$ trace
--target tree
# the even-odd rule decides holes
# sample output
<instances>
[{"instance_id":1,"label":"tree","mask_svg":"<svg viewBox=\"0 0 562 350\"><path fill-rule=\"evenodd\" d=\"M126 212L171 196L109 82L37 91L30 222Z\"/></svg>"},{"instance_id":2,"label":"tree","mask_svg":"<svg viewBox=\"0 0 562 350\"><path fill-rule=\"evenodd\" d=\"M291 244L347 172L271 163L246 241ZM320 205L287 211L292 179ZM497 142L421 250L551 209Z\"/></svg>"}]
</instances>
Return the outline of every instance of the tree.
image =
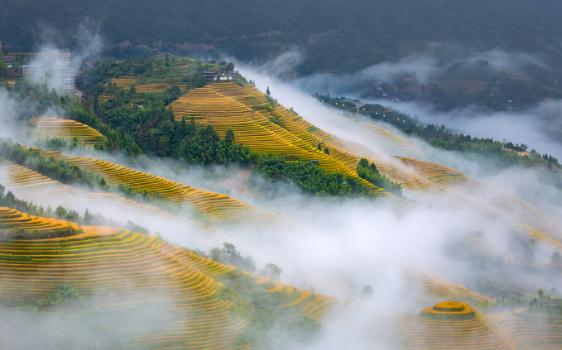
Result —
<instances>
[{"instance_id":1,"label":"tree","mask_svg":"<svg viewBox=\"0 0 562 350\"><path fill-rule=\"evenodd\" d=\"M7 75L7 68L3 60L2 61L2 56L0 56L0 77L3 77Z\"/></svg>"},{"instance_id":2,"label":"tree","mask_svg":"<svg viewBox=\"0 0 562 350\"><path fill-rule=\"evenodd\" d=\"M85 225L91 225L93 221L93 217L87 209L84 214L84 218L83 220Z\"/></svg>"},{"instance_id":3,"label":"tree","mask_svg":"<svg viewBox=\"0 0 562 350\"><path fill-rule=\"evenodd\" d=\"M67 305L73 302L79 301L82 297L80 291L70 284L58 284L54 289L46 294L39 302L44 306L54 306Z\"/></svg>"},{"instance_id":4,"label":"tree","mask_svg":"<svg viewBox=\"0 0 562 350\"><path fill-rule=\"evenodd\" d=\"M545 294L543 289L538 289L537 291L537 295L540 301L541 300L543 299Z\"/></svg>"},{"instance_id":5,"label":"tree","mask_svg":"<svg viewBox=\"0 0 562 350\"><path fill-rule=\"evenodd\" d=\"M365 168L369 167L369 161L367 159L363 158L361 158L359 164L359 166Z\"/></svg>"},{"instance_id":6,"label":"tree","mask_svg":"<svg viewBox=\"0 0 562 350\"><path fill-rule=\"evenodd\" d=\"M280 278L282 271L282 269L276 265L271 263L269 263L264 266L264 269L259 273L262 275L267 277L271 280L274 281L278 281Z\"/></svg>"},{"instance_id":7,"label":"tree","mask_svg":"<svg viewBox=\"0 0 562 350\"><path fill-rule=\"evenodd\" d=\"M269 98L271 96L271 92L269 86L268 86L266 90L266 93Z\"/></svg>"},{"instance_id":8,"label":"tree","mask_svg":"<svg viewBox=\"0 0 562 350\"><path fill-rule=\"evenodd\" d=\"M56 216L61 219L65 219L67 215L67 210L64 208L60 206L56 208L55 213Z\"/></svg>"},{"instance_id":9,"label":"tree","mask_svg":"<svg viewBox=\"0 0 562 350\"><path fill-rule=\"evenodd\" d=\"M362 298L366 299L372 297L372 296L374 293L373 287L371 285L367 285L363 287L362 292L361 294Z\"/></svg>"},{"instance_id":10,"label":"tree","mask_svg":"<svg viewBox=\"0 0 562 350\"><path fill-rule=\"evenodd\" d=\"M182 94L182 92L180 88L176 85L173 85L173 86L167 89L165 93L166 97L165 100L165 104L168 104L174 101L179 98Z\"/></svg>"},{"instance_id":11,"label":"tree","mask_svg":"<svg viewBox=\"0 0 562 350\"><path fill-rule=\"evenodd\" d=\"M224 243L222 248L213 248L210 252L209 257L214 260L227 264L233 265L250 272L254 272L256 270L254 260L250 257L243 257L237 249L232 243Z\"/></svg>"},{"instance_id":12,"label":"tree","mask_svg":"<svg viewBox=\"0 0 562 350\"><path fill-rule=\"evenodd\" d=\"M232 129L228 129L225 136L225 142L228 144L233 144L235 141L235 135Z\"/></svg>"}]
</instances>

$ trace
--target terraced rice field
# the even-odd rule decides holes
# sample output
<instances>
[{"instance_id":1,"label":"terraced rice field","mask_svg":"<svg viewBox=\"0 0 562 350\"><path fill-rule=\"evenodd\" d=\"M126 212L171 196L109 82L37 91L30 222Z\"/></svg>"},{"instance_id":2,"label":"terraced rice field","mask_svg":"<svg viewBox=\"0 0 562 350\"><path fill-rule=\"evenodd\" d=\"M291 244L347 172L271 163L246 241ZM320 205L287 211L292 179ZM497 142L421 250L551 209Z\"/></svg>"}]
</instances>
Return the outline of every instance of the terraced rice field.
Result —
<instances>
[{"instance_id":1,"label":"terraced rice field","mask_svg":"<svg viewBox=\"0 0 562 350\"><path fill-rule=\"evenodd\" d=\"M156 221L177 227L199 227L201 223L191 221L186 218L177 216L157 207L135 201L117 194L106 192L93 192L63 184L23 166L9 162L0 162L0 183L10 191L14 193L17 198L53 208L60 206L73 209L82 213L88 210L106 216L110 216L115 220L125 222L129 220L141 225L149 225ZM114 213L119 213L118 218Z\"/></svg>"},{"instance_id":2,"label":"terraced rice field","mask_svg":"<svg viewBox=\"0 0 562 350\"><path fill-rule=\"evenodd\" d=\"M439 164L421 161L415 159L403 157L397 157L403 164L416 170L416 172L433 184L443 187L450 184L466 182L467 178L464 175L456 170Z\"/></svg>"},{"instance_id":3,"label":"terraced rice field","mask_svg":"<svg viewBox=\"0 0 562 350\"><path fill-rule=\"evenodd\" d=\"M287 301L283 307L287 308L294 307L302 307L302 313L307 317L320 323L326 316L329 311L335 311L337 301L333 298L321 295L316 295L308 291L301 291L290 285L285 284L281 282L274 282L265 277L259 277L257 281L258 284L268 286L267 292L273 294L282 295Z\"/></svg>"},{"instance_id":4,"label":"terraced rice field","mask_svg":"<svg viewBox=\"0 0 562 350\"><path fill-rule=\"evenodd\" d=\"M8 238L14 235L18 236L23 234L35 237L54 236L59 236L68 235L80 232L80 228L75 224L50 218L44 218L38 217L17 211L13 209L4 207L0 207L0 239Z\"/></svg>"},{"instance_id":5,"label":"terraced rice field","mask_svg":"<svg viewBox=\"0 0 562 350\"><path fill-rule=\"evenodd\" d=\"M175 86L179 87L182 92L186 92L188 90L188 86L183 83L174 84L167 82L150 82L146 83L138 80L135 76L124 76L122 77L114 78L111 80L111 84L119 88L128 90L134 85L137 93L162 93L171 87Z\"/></svg>"},{"instance_id":6,"label":"terraced rice field","mask_svg":"<svg viewBox=\"0 0 562 350\"><path fill-rule=\"evenodd\" d=\"M128 168L116 163L89 157L69 156L56 152L42 151L47 155L59 159L63 159L71 164L102 176L108 184L119 185L125 185L139 193L147 193L164 199L194 209L202 219L219 220L229 220L273 219L273 217L226 195L202 190L169 180L165 178Z\"/></svg>"},{"instance_id":7,"label":"terraced rice field","mask_svg":"<svg viewBox=\"0 0 562 350\"><path fill-rule=\"evenodd\" d=\"M174 85L166 83L140 83L142 84L137 84L135 88L137 93L162 93L166 91L168 89L174 86L177 86L182 92L186 92L188 90L188 86L185 84L180 84Z\"/></svg>"},{"instance_id":8,"label":"terraced rice field","mask_svg":"<svg viewBox=\"0 0 562 350\"><path fill-rule=\"evenodd\" d=\"M54 117L41 117L31 119L31 124L35 129L36 136L43 139L58 138L70 142L74 140L86 145L100 145L105 143L106 139L102 134L95 129L89 126L73 120L65 119Z\"/></svg>"},{"instance_id":9,"label":"terraced rice field","mask_svg":"<svg viewBox=\"0 0 562 350\"><path fill-rule=\"evenodd\" d=\"M296 134L274 122L275 118L257 110L252 109L240 102L236 98L219 93L213 86L221 86L227 84L212 84L206 87L192 90L172 104L171 108L177 119L192 119L202 124L211 124L221 136L225 135L228 129L232 129L236 136L236 141L249 147L256 152L266 154L289 156L305 160L318 161L319 165L330 172L336 172L357 178L361 182L377 191L382 191L366 181L357 177L355 168L359 160L350 155L342 155L347 161L334 156L331 152L338 153L336 149L330 149L331 155L317 149L317 145L308 142ZM237 96L243 100L255 98ZM239 86L233 82L227 86Z\"/></svg>"},{"instance_id":10,"label":"terraced rice field","mask_svg":"<svg viewBox=\"0 0 562 350\"><path fill-rule=\"evenodd\" d=\"M562 348L562 314L556 312L534 311L522 308L511 312L489 315L490 321L499 329L498 331L510 346L514 349L530 350L535 349L542 349L553 350Z\"/></svg>"},{"instance_id":11,"label":"terraced rice field","mask_svg":"<svg viewBox=\"0 0 562 350\"><path fill-rule=\"evenodd\" d=\"M238 336L246 325L244 320L235 318L230 312L231 302L219 299L218 292L222 285L213 278L234 268L204 259L188 251L167 244L154 237L128 232L120 232L88 227L85 234L68 237L64 239L30 240L19 240L0 244L0 289L4 297L14 294L20 297L37 298L54 289L58 283L68 283L85 293L107 294L102 305L95 306L102 310L119 310L115 315L115 326L135 327L135 321L142 324L143 320L127 320L126 324L120 324L119 314L148 305L156 305L160 308L159 312L174 315L164 329L156 334L146 334L137 342L154 349L186 348L193 349L211 349L233 348Z\"/></svg>"},{"instance_id":12,"label":"terraced rice field","mask_svg":"<svg viewBox=\"0 0 562 350\"><path fill-rule=\"evenodd\" d=\"M415 146L411 142L400 136L383 127L376 124L370 122L368 123L362 122L361 124L367 128L372 131L372 133L376 135L383 140L391 144L397 148L402 151L410 151L415 150Z\"/></svg>"},{"instance_id":13,"label":"terraced rice field","mask_svg":"<svg viewBox=\"0 0 562 350\"><path fill-rule=\"evenodd\" d=\"M134 76L124 76L120 77L114 78L111 80L111 84L117 87L123 89L127 88L126 89L130 88L130 86L137 83L137 78Z\"/></svg>"},{"instance_id":14,"label":"terraced rice field","mask_svg":"<svg viewBox=\"0 0 562 350\"><path fill-rule=\"evenodd\" d=\"M8 89L12 89L15 85L16 82L13 80L8 80L6 81L0 81L0 86L4 86Z\"/></svg>"},{"instance_id":15,"label":"terraced rice field","mask_svg":"<svg viewBox=\"0 0 562 350\"><path fill-rule=\"evenodd\" d=\"M428 307L423 310L422 313L424 316L435 319L462 320L474 319L476 316L474 309L468 304L463 302L453 301L446 301L435 304L433 307Z\"/></svg>"},{"instance_id":16,"label":"terraced rice field","mask_svg":"<svg viewBox=\"0 0 562 350\"><path fill-rule=\"evenodd\" d=\"M213 125L222 137L229 128L235 132L236 140L257 152L270 154L289 155L303 159L318 161L324 169L356 177L356 167L361 157L371 159L385 175L408 188L415 189L423 189L465 180L462 175L452 169L426 162L397 158L387 161L378 158L370 152L358 153L350 144L320 130L292 111L277 104L272 107L263 93L248 85L244 86L234 83L214 83L200 89L194 89L173 103L171 108L177 118L191 118L200 123ZM328 149L330 154L325 154L323 149ZM323 150L318 150L319 144Z\"/></svg>"},{"instance_id":17,"label":"terraced rice field","mask_svg":"<svg viewBox=\"0 0 562 350\"><path fill-rule=\"evenodd\" d=\"M412 286L423 292L427 297L418 301L421 303L428 303L433 300L446 298L467 301L475 305L484 306L491 305L494 301L493 299L466 287L455 283L417 272L411 271L406 271L406 275Z\"/></svg>"},{"instance_id":18,"label":"terraced rice field","mask_svg":"<svg viewBox=\"0 0 562 350\"><path fill-rule=\"evenodd\" d=\"M0 242L0 294L3 299L15 302L29 300L39 300L62 283L76 288L86 298L92 297L93 303L85 312L104 314L111 326L139 331L139 336L134 340L137 345L153 349L232 349L250 347L240 336L249 325L248 321L233 311L236 306L232 300L221 296L226 287L218 280L221 276L236 271L234 267L215 262L182 248L166 243L154 236L102 227L77 227L73 224L61 222L61 226L76 227L78 233L44 239L19 239ZM0 208L0 225L28 230L41 226L53 226L51 219L32 218L7 208ZM302 298L298 304L286 306L298 312L304 310L317 315L319 308L313 295L308 294L310 303ZM151 329L146 329L147 320L127 317L137 310L151 310L151 318L159 320ZM256 283L255 288L264 288Z\"/></svg>"},{"instance_id":19,"label":"terraced rice field","mask_svg":"<svg viewBox=\"0 0 562 350\"><path fill-rule=\"evenodd\" d=\"M493 330L483 316L477 313L475 317L467 320L461 319L436 319L421 315L413 315L400 318L396 327L398 332L404 340L401 348L408 349L427 349L438 350L461 349L465 350L472 349L476 350L491 349L510 349L507 343L496 333Z\"/></svg>"},{"instance_id":20,"label":"terraced rice field","mask_svg":"<svg viewBox=\"0 0 562 350\"><path fill-rule=\"evenodd\" d=\"M426 307L418 315L406 315L398 318L395 325L396 336L403 341L401 348L408 349L549 349L562 349L562 315L554 309L530 310L525 307L508 311L498 312L494 311L494 300L460 285L436 279L420 274L416 274L409 272L411 282L420 286L422 290L429 297L420 299L417 303L428 303L432 300L448 300L444 302L440 302L432 307ZM467 302L459 302L453 300L462 300ZM482 313L477 309L482 308ZM472 305L477 305L475 309Z\"/></svg>"},{"instance_id":21,"label":"terraced rice field","mask_svg":"<svg viewBox=\"0 0 562 350\"><path fill-rule=\"evenodd\" d=\"M426 190L432 188L443 188L448 185L466 181L466 177L454 169L438 164L405 157L393 156L383 156L374 152L359 144L338 138L314 127L299 116L293 118L299 122L301 132L306 130L315 135L320 142L334 149L338 152L355 155L353 161L358 161L359 158L365 158L376 164L378 169L386 176L390 179L401 184L407 189L420 190ZM365 129L372 129L374 126L369 124ZM375 130L375 134L380 134L380 131ZM393 141L400 140L398 136L394 135L397 138ZM386 131L387 136L391 133Z\"/></svg>"},{"instance_id":22,"label":"terraced rice field","mask_svg":"<svg viewBox=\"0 0 562 350\"><path fill-rule=\"evenodd\" d=\"M442 189L449 185L466 181L466 177L454 169L438 164L405 157L380 155L359 144L337 138L320 130L313 129L313 127L308 127L307 130L313 130L312 133L317 134L325 145L330 145L331 149L336 149L336 152L342 152L355 155L354 160L365 158L376 164L377 168L386 176L393 181L403 185L405 188L413 190L425 190L433 188ZM309 124L299 117L302 123Z\"/></svg>"},{"instance_id":23,"label":"terraced rice field","mask_svg":"<svg viewBox=\"0 0 562 350\"><path fill-rule=\"evenodd\" d=\"M394 161L386 161L371 152L365 152L359 155L357 147L349 147L350 143L339 139L317 128L292 111L278 104L270 111L264 107L267 103L267 97L258 90L250 86L243 86L233 83L218 83L210 85L212 89L223 95L231 97L251 108L272 116L282 124L283 128L302 139L311 147L316 147L320 144L330 150L330 155L346 165L350 170L354 171L361 157L371 159L384 174L395 181L401 183L407 188L420 189L460 182L465 180L464 176L455 170L440 165L407 158L394 157ZM380 135L384 130L384 136L404 147L406 146L406 141L382 128L378 127L374 130ZM405 167L412 168L409 172L395 163L402 163Z\"/></svg>"}]
</instances>

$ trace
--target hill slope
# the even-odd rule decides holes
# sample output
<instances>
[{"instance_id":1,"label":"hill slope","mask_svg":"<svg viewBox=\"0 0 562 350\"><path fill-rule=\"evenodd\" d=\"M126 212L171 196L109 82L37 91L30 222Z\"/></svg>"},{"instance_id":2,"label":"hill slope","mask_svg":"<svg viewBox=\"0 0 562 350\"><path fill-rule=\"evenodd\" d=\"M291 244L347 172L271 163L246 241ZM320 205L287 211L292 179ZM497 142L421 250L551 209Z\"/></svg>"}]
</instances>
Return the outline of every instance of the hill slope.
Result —
<instances>
[{"instance_id":1,"label":"hill slope","mask_svg":"<svg viewBox=\"0 0 562 350\"><path fill-rule=\"evenodd\" d=\"M7 305L24 307L34 305L46 310L73 302L85 321L93 314L109 322L103 327L117 327L131 338L107 340L118 342L132 342L137 347L155 349L223 349L244 348L251 344L251 328L261 326L254 318L267 316L289 327L294 322L320 317L331 304L331 300L306 292L286 293L282 291L266 291L272 287L271 283L260 283L249 275L237 271L234 267L215 262L185 249L164 242L157 237L105 227L79 227L63 222L55 227L52 219L37 218L6 208L0 208L0 227L29 230L41 227L52 234L50 238L30 235L26 238L0 242L0 289L1 301ZM139 317L131 318L140 311L150 312L150 320ZM76 228L74 235L61 231L58 226ZM253 304L253 298L261 298L261 305ZM0 230L3 240L6 232Z\"/></svg>"},{"instance_id":2,"label":"hill slope","mask_svg":"<svg viewBox=\"0 0 562 350\"><path fill-rule=\"evenodd\" d=\"M163 43L183 49L208 49L210 45L247 59L277 54L295 44L307 49L307 61L303 67L303 71L344 71L355 70L380 61L401 57L412 49L433 41L458 42L464 45L481 49L505 48L510 50L560 53L560 48L551 44L559 41L562 28L558 18L562 5L556 0L542 0L539 6L532 0L502 0L491 2L483 0L468 2L459 0L449 1L437 0L419 1L399 0L355 1L335 0L280 1L244 0L233 3L217 0L210 1L194 0L185 1L169 0L156 3L144 0L132 2L126 0L89 2L84 0L73 1L51 0L40 2L27 0L23 1L3 1L0 17L0 36L8 45L32 47L32 38L41 36L40 24L50 26L66 34L67 39L73 37L77 25L87 19L100 27L109 44L116 44L128 40L135 44ZM23 15L27 21L20 21Z\"/></svg>"}]
</instances>

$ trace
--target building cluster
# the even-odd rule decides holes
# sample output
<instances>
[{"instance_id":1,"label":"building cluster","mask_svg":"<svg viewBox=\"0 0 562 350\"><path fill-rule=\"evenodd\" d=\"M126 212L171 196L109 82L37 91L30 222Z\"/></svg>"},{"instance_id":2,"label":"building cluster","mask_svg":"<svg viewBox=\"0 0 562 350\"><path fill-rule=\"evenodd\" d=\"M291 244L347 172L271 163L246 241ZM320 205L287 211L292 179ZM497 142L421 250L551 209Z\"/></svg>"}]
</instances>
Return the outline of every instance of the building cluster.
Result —
<instances>
[{"instance_id":1,"label":"building cluster","mask_svg":"<svg viewBox=\"0 0 562 350\"><path fill-rule=\"evenodd\" d=\"M221 82L234 81L242 77L238 72L234 70L234 64L228 63L225 67L224 71L214 70L208 70L204 72L205 80L209 82Z\"/></svg>"},{"instance_id":2,"label":"building cluster","mask_svg":"<svg viewBox=\"0 0 562 350\"><path fill-rule=\"evenodd\" d=\"M68 50L60 50L56 56L51 58L52 62L33 62L21 65L22 74L25 76L32 76L37 80L46 82L50 79L56 79L61 82L64 90L67 91L72 91L75 89L74 80L74 73L72 67L72 53Z\"/></svg>"},{"instance_id":3,"label":"building cluster","mask_svg":"<svg viewBox=\"0 0 562 350\"><path fill-rule=\"evenodd\" d=\"M21 64L18 63L18 59L17 55L13 54L7 54L2 57L3 61L6 71L6 75L10 76L11 77L21 77L23 74Z\"/></svg>"},{"instance_id":4,"label":"building cluster","mask_svg":"<svg viewBox=\"0 0 562 350\"><path fill-rule=\"evenodd\" d=\"M46 82L50 79L55 79L62 83L63 90L70 91L75 90L74 77L74 73L72 65L72 53L68 50L61 50L53 57L39 61L35 60L37 53L12 52L2 51L2 44L0 41L0 56L5 68L4 74L6 78L16 80L25 77L33 77L34 80Z\"/></svg>"}]
</instances>

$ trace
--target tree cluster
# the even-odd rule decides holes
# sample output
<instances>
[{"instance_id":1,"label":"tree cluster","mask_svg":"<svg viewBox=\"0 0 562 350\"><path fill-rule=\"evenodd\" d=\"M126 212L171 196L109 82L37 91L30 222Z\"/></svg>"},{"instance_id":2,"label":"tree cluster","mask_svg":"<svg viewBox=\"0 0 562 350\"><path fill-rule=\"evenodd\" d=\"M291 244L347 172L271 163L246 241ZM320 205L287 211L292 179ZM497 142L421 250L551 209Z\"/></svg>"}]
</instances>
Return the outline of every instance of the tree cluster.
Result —
<instances>
[{"instance_id":1,"label":"tree cluster","mask_svg":"<svg viewBox=\"0 0 562 350\"><path fill-rule=\"evenodd\" d=\"M369 164L369 160L362 158L359 163L357 167L357 172L358 176L368 181L378 187L383 188L398 195L402 195L402 186L392 181L378 171L377 166L373 163Z\"/></svg>"}]
</instances>

